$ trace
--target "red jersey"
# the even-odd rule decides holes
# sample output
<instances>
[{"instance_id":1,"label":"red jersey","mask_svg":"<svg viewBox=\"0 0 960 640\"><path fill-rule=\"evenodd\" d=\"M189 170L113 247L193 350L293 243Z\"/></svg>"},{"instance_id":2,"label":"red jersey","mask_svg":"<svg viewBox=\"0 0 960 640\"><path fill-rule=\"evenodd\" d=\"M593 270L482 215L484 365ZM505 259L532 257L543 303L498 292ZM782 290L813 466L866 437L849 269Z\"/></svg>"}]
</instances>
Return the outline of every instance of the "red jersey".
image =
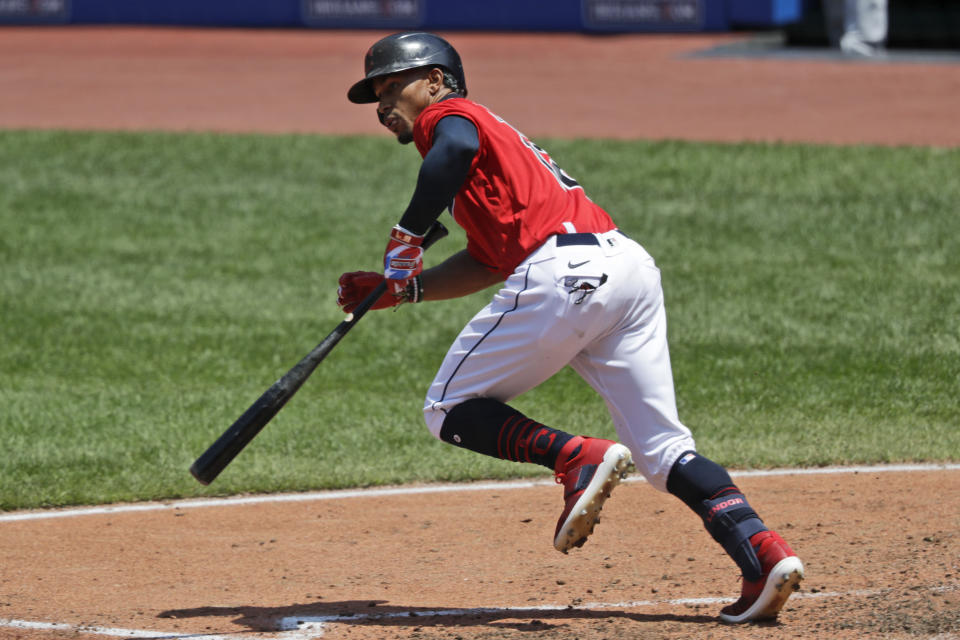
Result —
<instances>
[{"instance_id":1,"label":"red jersey","mask_svg":"<svg viewBox=\"0 0 960 640\"><path fill-rule=\"evenodd\" d=\"M455 221L466 231L468 252L479 262L507 276L551 235L576 232L604 232L617 228L610 216L586 196L582 188L559 167L546 152L482 105L463 98L445 99L428 107L419 115L414 125L414 141L421 155L425 157L432 146L434 129L442 117L456 115L471 121L478 130L479 148L464 184L456 195L452 211Z\"/></svg>"}]
</instances>

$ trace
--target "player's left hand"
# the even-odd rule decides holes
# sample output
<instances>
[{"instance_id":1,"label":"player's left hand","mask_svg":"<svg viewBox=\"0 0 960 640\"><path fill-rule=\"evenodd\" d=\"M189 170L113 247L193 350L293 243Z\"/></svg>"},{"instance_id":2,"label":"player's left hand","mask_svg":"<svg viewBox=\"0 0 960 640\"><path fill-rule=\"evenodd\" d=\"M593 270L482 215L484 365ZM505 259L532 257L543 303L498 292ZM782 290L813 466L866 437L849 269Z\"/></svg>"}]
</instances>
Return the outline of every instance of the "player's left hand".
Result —
<instances>
[{"instance_id":1,"label":"player's left hand","mask_svg":"<svg viewBox=\"0 0 960 640\"><path fill-rule=\"evenodd\" d=\"M378 287L385 281L384 276L380 273L365 271L343 273L340 277L338 284L338 304L345 313L351 313ZM392 294L387 290L370 308L371 310L382 309L396 306L406 302L416 303L422 300L422 286L419 277L414 277L407 282L405 287L400 294Z\"/></svg>"},{"instance_id":2,"label":"player's left hand","mask_svg":"<svg viewBox=\"0 0 960 640\"><path fill-rule=\"evenodd\" d=\"M388 292L395 296L404 295L410 280L422 272L423 236L412 233L398 225L392 229L384 256L384 274L388 287Z\"/></svg>"},{"instance_id":3,"label":"player's left hand","mask_svg":"<svg viewBox=\"0 0 960 640\"><path fill-rule=\"evenodd\" d=\"M385 281L381 273L362 271L345 273L340 276L338 284L338 304L345 313L352 313L366 297ZM370 308L373 310L387 308L403 303L403 298L384 293Z\"/></svg>"}]
</instances>

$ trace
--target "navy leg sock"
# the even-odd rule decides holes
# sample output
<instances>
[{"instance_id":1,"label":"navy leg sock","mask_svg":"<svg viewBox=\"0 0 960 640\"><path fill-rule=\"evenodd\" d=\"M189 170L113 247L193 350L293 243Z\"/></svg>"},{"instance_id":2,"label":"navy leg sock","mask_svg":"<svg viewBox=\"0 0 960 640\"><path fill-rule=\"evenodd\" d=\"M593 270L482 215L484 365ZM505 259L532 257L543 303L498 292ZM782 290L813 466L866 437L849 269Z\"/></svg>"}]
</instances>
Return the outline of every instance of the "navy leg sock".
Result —
<instances>
[{"instance_id":1,"label":"navy leg sock","mask_svg":"<svg viewBox=\"0 0 960 640\"><path fill-rule=\"evenodd\" d=\"M762 568L754 550L749 541L753 535L767 529L723 467L691 450L680 456L668 475L666 490L679 498L700 516L706 529L738 565L745 579L753 582L762 576Z\"/></svg>"},{"instance_id":2,"label":"navy leg sock","mask_svg":"<svg viewBox=\"0 0 960 640\"><path fill-rule=\"evenodd\" d=\"M472 398L452 408L444 420L439 437L446 442L497 458L521 462L532 462L554 469L557 457L564 445L574 437L569 434L546 426L528 418L523 414L502 402L489 398Z\"/></svg>"}]
</instances>

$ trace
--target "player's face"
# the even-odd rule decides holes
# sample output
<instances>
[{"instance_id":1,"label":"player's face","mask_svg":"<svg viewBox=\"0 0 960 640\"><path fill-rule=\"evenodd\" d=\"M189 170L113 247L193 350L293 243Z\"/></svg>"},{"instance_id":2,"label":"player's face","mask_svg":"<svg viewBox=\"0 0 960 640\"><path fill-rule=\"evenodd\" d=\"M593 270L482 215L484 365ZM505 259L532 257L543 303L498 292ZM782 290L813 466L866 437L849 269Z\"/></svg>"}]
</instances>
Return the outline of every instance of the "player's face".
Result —
<instances>
[{"instance_id":1,"label":"player's face","mask_svg":"<svg viewBox=\"0 0 960 640\"><path fill-rule=\"evenodd\" d=\"M401 144L409 144L413 139L413 127L416 119L422 111L434 101L437 93L435 74L422 68L373 79L372 87L379 100L377 111L380 122L393 133ZM440 75L442 89L442 71Z\"/></svg>"}]
</instances>

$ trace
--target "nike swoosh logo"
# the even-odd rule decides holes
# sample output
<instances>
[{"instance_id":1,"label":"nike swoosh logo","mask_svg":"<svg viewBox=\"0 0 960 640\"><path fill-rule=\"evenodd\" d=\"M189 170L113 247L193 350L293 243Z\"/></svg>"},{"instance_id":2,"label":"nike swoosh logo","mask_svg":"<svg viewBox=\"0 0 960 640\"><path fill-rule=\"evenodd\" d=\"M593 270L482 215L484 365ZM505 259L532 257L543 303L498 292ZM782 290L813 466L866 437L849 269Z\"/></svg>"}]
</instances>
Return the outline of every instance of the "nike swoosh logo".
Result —
<instances>
[{"instance_id":1,"label":"nike swoosh logo","mask_svg":"<svg viewBox=\"0 0 960 640\"><path fill-rule=\"evenodd\" d=\"M589 260L585 260L585 261L577 263L568 262L568 268L573 269L575 269L591 261Z\"/></svg>"}]
</instances>

